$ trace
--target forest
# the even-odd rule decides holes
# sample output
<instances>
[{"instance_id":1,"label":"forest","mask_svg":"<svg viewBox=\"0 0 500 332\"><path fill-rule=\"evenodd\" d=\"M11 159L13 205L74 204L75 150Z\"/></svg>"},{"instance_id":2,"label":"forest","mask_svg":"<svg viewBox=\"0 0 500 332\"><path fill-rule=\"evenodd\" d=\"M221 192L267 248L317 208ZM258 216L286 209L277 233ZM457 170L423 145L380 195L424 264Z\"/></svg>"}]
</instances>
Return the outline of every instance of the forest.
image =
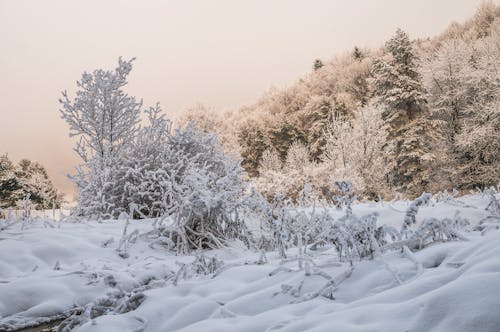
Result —
<instances>
[{"instance_id":1,"label":"forest","mask_svg":"<svg viewBox=\"0 0 500 332\"><path fill-rule=\"evenodd\" d=\"M243 166L259 190L269 199L279 192L294 200L305 183L311 183L319 195L329 198L331 180L351 180L357 195L371 199L395 197L398 193L413 198L425 191L434 193L455 188L461 191L493 185L500 180L500 86L498 82L500 66L500 8L491 2L485 2L478 9L474 16L464 23L452 23L441 35L421 40L413 40L404 31L398 30L386 44L377 49L354 49L329 60L314 60L312 71L289 87L269 90L256 102L241 109L223 113L200 104L188 110L180 122L194 121L204 131L217 133L225 150L241 158Z\"/></svg>"}]
</instances>

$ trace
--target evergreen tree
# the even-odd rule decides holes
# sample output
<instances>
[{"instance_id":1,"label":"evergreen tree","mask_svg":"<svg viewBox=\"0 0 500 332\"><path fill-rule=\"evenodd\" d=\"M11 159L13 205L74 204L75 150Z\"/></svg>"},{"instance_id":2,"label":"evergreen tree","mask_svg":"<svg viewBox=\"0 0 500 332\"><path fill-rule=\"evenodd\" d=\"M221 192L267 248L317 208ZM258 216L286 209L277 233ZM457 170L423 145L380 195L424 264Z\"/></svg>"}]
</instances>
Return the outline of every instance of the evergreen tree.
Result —
<instances>
[{"instance_id":1,"label":"evergreen tree","mask_svg":"<svg viewBox=\"0 0 500 332\"><path fill-rule=\"evenodd\" d=\"M314 71L316 71L323 67L324 66L323 62L319 59L316 59L314 62L313 67Z\"/></svg>"},{"instance_id":2,"label":"evergreen tree","mask_svg":"<svg viewBox=\"0 0 500 332\"><path fill-rule=\"evenodd\" d=\"M373 72L373 90L379 104L384 107L382 117L387 127L388 148L390 155L390 166L388 172L388 180L391 185L406 192L411 195L417 195L426 187L429 168L429 163L432 159L430 152L431 125L428 116L427 102L425 98L425 93L417 65L418 59L408 35L398 28L395 35L385 44L388 54L374 63Z\"/></svg>"},{"instance_id":3,"label":"evergreen tree","mask_svg":"<svg viewBox=\"0 0 500 332\"><path fill-rule=\"evenodd\" d=\"M289 123L279 123L278 126L271 130L269 134L270 140L274 149L277 151L282 161L286 160L287 153L291 143L294 142L299 142L306 143L305 135L296 125Z\"/></svg>"},{"instance_id":4,"label":"evergreen tree","mask_svg":"<svg viewBox=\"0 0 500 332\"><path fill-rule=\"evenodd\" d=\"M15 206L17 199L17 195L16 193L20 188L17 177L16 177L14 164L8 158L7 154L5 154L0 156L0 208L4 208L8 207Z\"/></svg>"},{"instance_id":5,"label":"evergreen tree","mask_svg":"<svg viewBox=\"0 0 500 332\"><path fill-rule=\"evenodd\" d=\"M316 160L323 154L326 144L325 133L328 123L332 120L333 114L333 108L332 104L328 98L321 96L313 96L306 105L304 110L305 114L306 130L307 140L311 154L311 157Z\"/></svg>"},{"instance_id":6,"label":"evergreen tree","mask_svg":"<svg viewBox=\"0 0 500 332\"><path fill-rule=\"evenodd\" d=\"M262 130L252 123L241 127L238 137L238 140L241 148L240 153L243 160L242 163L242 167L247 171L250 176L258 176L258 170L263 153L269 148L269 145Z\"/></svg>"},{"instance_id":7,"label":"evergreen tree","mask_svg":"<svg viewBox=\"0 0 500 332\"><path fill-rule=\"evenodd\" d=\"M27 194L30 194L30 200L36 209L50 209L54 203L57 208L61 203L61 199L49 178L45 168L40 164L23 158L17 165L14 165L5 153L5 155L0 156L0 208L11 207L15 207L18 203L24 199Z\"/></svg>"},{"instance_id":8,"label":"evergreen tree","mask_svg":"<svg viewBox=\"0 0 500 332\"><path fill-rule=\"evenodd\" d=\"M57 208L61 203L56 190L51 182L45 169L41 164L23 158L19 163L16 169L15 175L17 179L19 186L16 197L18 201L22 200L29 192L30 198L36 209L51 209L54 202Z\"/></svg>"},{"instance_id":9,"label":"evergreen tree","mask_svg":"<svg viewBox=\"0 0 500 332\"><path fill-rule=\"evenodd\" d=\"M353 53L353 58L359 61L363 59L364 57L364 55L362 51L356 46L355 46L352 55Z\"/></svg>"}]
</instances>

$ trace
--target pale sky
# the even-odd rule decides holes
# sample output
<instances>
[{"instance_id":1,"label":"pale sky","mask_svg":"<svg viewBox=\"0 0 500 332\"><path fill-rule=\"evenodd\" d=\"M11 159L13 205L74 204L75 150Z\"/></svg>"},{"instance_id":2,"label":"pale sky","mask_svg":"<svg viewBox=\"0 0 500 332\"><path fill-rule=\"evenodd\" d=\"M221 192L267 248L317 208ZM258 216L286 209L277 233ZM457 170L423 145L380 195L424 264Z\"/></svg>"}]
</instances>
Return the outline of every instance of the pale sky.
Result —
<instances>
[{"instance_id":1,"label":"pale sky","mask_svg":"<svg viewBox=\"0 0 500 332\"><path fill-rule=\"evenodd\" d=\"M78 161L73 151L66 124L60 119L58 99L62 90L67 90L72 95L82 72L98 68L114 69L119 55L126 58L137 57L127 90L129 94L143 99L147 106L159 101L168 114L177 113L199 102L218 109L236 108L255 101L268 87L289 85L310 70L315 58L327 59L356 46L379 47L399 27L409 33L412 38L432 36L442 31L453 21L462 22L473 14L480 1L476 0L252 0L178 0L164 1L84 0L80 1L0 0L0 155L6 152L16 161L22 157L38 161L46 166L53 181L62 192L70 193L74 190L65 175L71 172Z\"/></svg>"}]
</instances>

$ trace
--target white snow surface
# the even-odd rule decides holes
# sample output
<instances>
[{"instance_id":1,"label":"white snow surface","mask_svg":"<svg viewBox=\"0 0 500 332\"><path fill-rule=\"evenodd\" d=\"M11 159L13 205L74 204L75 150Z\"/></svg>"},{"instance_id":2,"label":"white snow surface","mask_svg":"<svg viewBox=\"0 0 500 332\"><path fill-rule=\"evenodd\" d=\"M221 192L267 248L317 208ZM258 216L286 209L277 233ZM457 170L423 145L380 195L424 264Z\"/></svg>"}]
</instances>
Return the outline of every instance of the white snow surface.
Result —
<instances>
[{"instance_id":1,"label":"white snow surface","mask_svg":"<svg viewBox=\"0 0 500 332\"><path fill-rule=\"evenodd\" d=\"M340 263L334 250L326 247L310 253L316 266L310 276L293 260L284 263L276 253L266 253L267 262L258 265L261 253L249 250L237 242L224 249L203 252L207 258L214 257L224 261L225 267L215 274L197 275L171 283L172 275L180 269L177 262L188 263L195 259L194 255L176 256L159 245L150 246L151 241L141 236L129 249L129 257L121 258L116 250L123 231L124 221L72 223L36 220L22 230L21 224L12 226L0 232L0 330L14 329L42 322L120 290L126 293L141 289L146 298L136 309L122 314L112 313L97 317L76 328L77 332L98 331L240 331L398 331L500 331L500 230L492 230L483 235L472 231L462 232L470 241L437 243L409 255L396 251L389 251L374 259L355 262L351 275L349 263ZM487 198L480 195L470 195L460 199L466 206L443 202L421 207L416 220L431 216L438 218L453 217L457 210L474 225L487 216ZM353 206L354 213L361 215L375 211L379 212L379 222L400 228L408 202L401 201L393 203L361 203ZM137 229L141 235L152 229L152 220L130 221L128 234ZM333 278L335 285L331 298L320 296L308 299L310 295L328 283L328 278ZM290 259L297 256L297 248L289 248ZM108 282L111 275L115 282Z\"/></svg>"}]
</instances>

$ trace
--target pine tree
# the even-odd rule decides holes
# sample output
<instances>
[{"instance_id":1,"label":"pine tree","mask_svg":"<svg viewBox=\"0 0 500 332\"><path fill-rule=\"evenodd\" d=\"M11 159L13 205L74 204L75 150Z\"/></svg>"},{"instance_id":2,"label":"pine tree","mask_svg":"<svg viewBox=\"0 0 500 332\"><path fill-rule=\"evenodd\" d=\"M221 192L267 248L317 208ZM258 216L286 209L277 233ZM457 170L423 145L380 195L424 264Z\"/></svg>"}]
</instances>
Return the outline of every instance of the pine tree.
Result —
<instances>
[{"instance_id":1,"label":"pine tree","mask_svg":"<svg viewBox=\"0 0 500 332\"><path fill-rule=\"evenodd\" d=\"M431 137L431 125L428 116L427 102L425 98L425 93L417 66L418 58L406 33L398 29L395 34L386 44L387 55L374 63L373 72L373 90L379 105L384 107L382 117L387 127L388 148L391 156L388 178L391 185L406 192L410 195L416 195L426 187L429 170L429 163L433 157L429 152Z\"/></svg>"},{"instance_id":2,"label":"pine tree","mask_svg":"<svg viewBox=\"0 0 500 332\"><path fill-rule=\"evenodd\" d=\"M251 123L241 127L239 132L238 139L241 148L240 150L240 154L243 160L242 163L243 168L247 171L250 176L258 176L258 170L263 153L270 147L263 132L255 123Z\"/></svg>"},{"instance_id":3,"label":"pine tree","mask_svg":"<svg viewBox=\"0 0 500 332\"><path fill-rule=\"evenodd\" d=\"M278 123L276 127L269 132L269 138L271 143L273 147L278 153L283 161L286 159L287 153L291 143L294 142L299 142L306 143L305 135L296 125L286 122Z\"/></svg>"},{"instance_id":4,"label":"pine tree","mask_svg":"<svg viewBox=\"0 0 500 332\"><path fill-rule=\"evenodd\" d=\"M306 105L304 110L305 116L307 141L309 146L312 158L316 160L323 154L326 145L325 132L328 124L332 119L333 115L333 107L331 101L327 98L323 96L313 96Z\"/></svg>"},{"instance_id":5,"label":"pine tree","mask_svg":"<svg viewBox=\"0 0 500 332\"><path fill-rule=\"evenodd\" d=\"M0 156L0 208L4 208L8 207L15 206L17 200L19 195L16 194L20 188L18 180L15 173L15 167L11 160L9 159L7 154L5 154Z\"/></svg>"},{"instance_id":6,"label":"pine tree","mask_svg":"<svg viewBox=\"0 0 500 332\"><path fill-rule=\"evenodd\" d=\"M364 54L363 53L359 48L360 47L355 46L352 54L354 59L355 59L359 61L363 59L364 58Z\"/></svg>"},{"instance_id":7,"label":"pine tree","mask_svg":"<svg viewBox=\"0 0 500 332\"><path fill-rule=\"evenodd\" d=\"M16 166L9 159L6 153L0 157L0 208L10 207L14 207L24 200L27 194L30 194L30 200L36 209L50 209L54 203L57 208L61 203L61 197L51 182L45 169L41 164L23 158Z\"/></svg>"},{"instance_id":8,"label":"pine tree","mask_svg":"<svg viewBox=\"0 0 500 332\"><path fill-rule=\"evenodd\" d=\"M15 173L19 186L18 194L16 195L18 201L22 200L27 194L30 194L30 200L36 209L47 209L52 208L52 204L55 203L57 207L61 204L60 199L57 192L49 178L45 168L40 164L23 158L18 164Z\"/></svg>"},{"instance_id":9,"label":"pine tree","mask_svg":"<svg viewBox=\"0 0 500 332\"><path fill-rule=\"evenodd\" d=\"M314 62L313 67L314 71L316 71L323 67L324 66L323 62L319 59L316 59Z\"/></svg>"}]
</instances>

